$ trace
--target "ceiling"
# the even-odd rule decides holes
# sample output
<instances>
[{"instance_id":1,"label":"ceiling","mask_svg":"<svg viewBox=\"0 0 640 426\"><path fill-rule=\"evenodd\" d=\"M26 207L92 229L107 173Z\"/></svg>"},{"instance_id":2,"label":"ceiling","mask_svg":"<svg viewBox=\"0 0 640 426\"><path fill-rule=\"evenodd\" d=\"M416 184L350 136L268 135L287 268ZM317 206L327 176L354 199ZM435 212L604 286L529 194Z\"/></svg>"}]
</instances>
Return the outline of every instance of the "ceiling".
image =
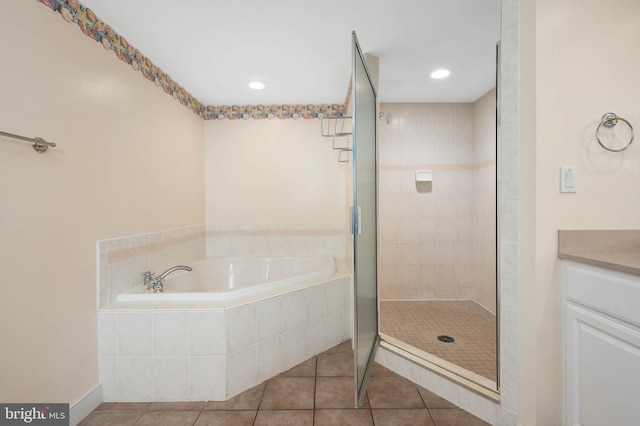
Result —
<instances>
[{"instance_id":1,"label":"ceiling","mask_svg":"<svg viewBox=\"0 0 640 426\"><path fill-rule=\"evenodd\" d=\"M319 2L299 0L181 0L81 0L84 4L205 105L307 104L344 103L350 78L351 34L355 30L363 51L379 57L379 101L384 102L473 102L495 85L495 46L500 37L500 0L326 0ZM441 67L453 69L453 73L447 80L432 80L428 76L431 71ZM259 80L268 84L266 89L258 92L247 87L248 81Z\"/></svg>"}]
</instances>

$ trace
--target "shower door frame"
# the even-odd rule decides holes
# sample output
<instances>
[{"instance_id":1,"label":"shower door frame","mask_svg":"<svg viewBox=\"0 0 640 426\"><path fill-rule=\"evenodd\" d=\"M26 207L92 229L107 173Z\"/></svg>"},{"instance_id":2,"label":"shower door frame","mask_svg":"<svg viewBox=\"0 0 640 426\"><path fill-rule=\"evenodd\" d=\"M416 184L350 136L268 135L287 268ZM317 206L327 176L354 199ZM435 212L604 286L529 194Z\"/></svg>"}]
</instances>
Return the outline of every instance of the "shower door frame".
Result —
<instances>
[{"instance_id":1,"label":"shower door frame","mask_svg":"<svg viewBox=\"0 0 640 426\"><path fill-rule=\"evenodd\" d=\"M378 173L377 162L377 93L356 35L355 30L352 34L352 101L353 117L352 124L353 140L352 145L353 197L353 206L351 212L351 226L353 237L353 274L354 294L353 331L355 395L355 406L359 407L363 403L377 348L380 341L379 324L377 273L377 202L378 198L377 177ZM363 96L368 95L373 97L373 103L359 103L358 90L362 90ZM358 79L363 72L364 78ZM360 353L368 349L368 353Z\"/></svg>"}]
</instances>

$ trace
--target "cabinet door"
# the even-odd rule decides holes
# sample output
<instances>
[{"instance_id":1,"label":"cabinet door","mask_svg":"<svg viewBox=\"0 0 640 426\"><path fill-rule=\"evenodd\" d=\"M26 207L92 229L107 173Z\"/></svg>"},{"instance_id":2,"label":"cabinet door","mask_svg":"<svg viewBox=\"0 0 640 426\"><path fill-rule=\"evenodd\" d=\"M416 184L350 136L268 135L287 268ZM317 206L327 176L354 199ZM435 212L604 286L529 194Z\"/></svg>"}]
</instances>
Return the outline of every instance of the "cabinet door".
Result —
<instances>
[{"instance_id":1,"label":"cabinet door","mask_svg":"<svg viewBox=\"0 0 640 426\"><path fill-rule=\"evenodd\" d=\"M640 424L640 332L637 328L594 311L570 303L566 303L567 343L566 352L567 425L601 426L606 425L627 426L636 426Z\"/></svg>"}]
</instances>

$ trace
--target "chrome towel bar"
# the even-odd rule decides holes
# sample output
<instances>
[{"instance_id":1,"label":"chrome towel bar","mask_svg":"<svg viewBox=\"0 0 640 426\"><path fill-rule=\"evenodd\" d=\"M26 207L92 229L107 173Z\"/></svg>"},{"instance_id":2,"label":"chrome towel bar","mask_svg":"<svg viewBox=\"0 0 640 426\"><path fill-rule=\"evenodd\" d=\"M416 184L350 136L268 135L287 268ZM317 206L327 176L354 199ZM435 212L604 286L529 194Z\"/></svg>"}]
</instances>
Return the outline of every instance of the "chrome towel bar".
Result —
<instances>
[{"instance_id":1,"label":"chrome towel bar","mask_svg":"<svg viewBox=\"0 0 640 426\"><path fill-rule=\"evenodd\" d=\"M53 142L49 142L39 137L31 138L0 131L0 136L3 136L27 142L31 142L33 148L36 152L41 153L46 152L49 147L54 147L57 145Z\"/></svg>"}]
</instances>

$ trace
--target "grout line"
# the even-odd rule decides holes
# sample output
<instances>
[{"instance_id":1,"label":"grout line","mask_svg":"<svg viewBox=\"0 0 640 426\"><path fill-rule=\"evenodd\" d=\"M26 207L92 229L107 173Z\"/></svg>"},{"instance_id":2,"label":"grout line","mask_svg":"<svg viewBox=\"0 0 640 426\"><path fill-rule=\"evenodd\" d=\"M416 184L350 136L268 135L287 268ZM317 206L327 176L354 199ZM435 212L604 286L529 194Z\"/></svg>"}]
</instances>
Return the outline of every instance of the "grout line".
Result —
<instances>
[{"instance_id":1,"label":"grout line","mask_svg":"<svg viewBox=\"0 0 640 426\"><path fill-rule=\"evenodd\" d=\"M201 410L198 413L198 414L195 419L191 426L195 426L195 425L202 414L202 413L204 410L204 406L206 406L206 400Z\"/></svg>"}]
</instances>

